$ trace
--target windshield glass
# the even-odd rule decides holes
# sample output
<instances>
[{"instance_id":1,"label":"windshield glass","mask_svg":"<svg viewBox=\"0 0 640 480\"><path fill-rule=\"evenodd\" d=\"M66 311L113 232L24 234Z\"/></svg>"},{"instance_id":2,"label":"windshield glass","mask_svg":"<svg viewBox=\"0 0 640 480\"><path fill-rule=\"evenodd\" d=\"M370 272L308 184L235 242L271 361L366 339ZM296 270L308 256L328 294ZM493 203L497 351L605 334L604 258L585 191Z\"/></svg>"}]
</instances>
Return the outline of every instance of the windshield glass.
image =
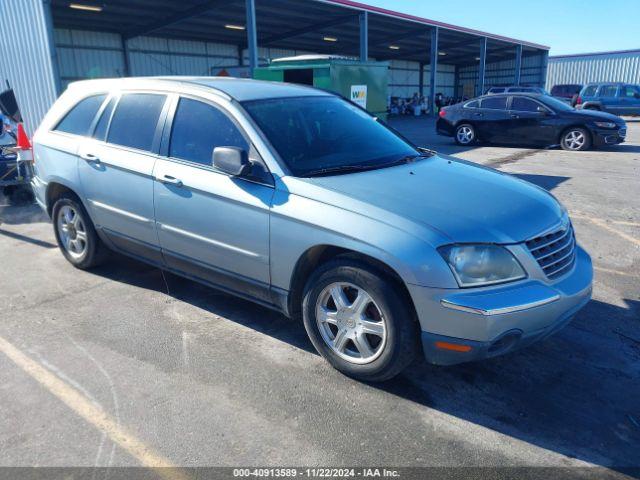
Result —
<instances>
[{"instance_id":1,"label":"windshield glass","mask_svg":"<svg viewBox=\"0 0 640 480\"><path fill-rule=\"evenodd\" d=\"M545 98L540 98L543 102L553 109L557 111L571 111L575 109L569 105L562 101L555 98L548 96L543 97Z\"/></svg>"},{"instance_id":2,"label":"windshield glass","mask_svg":"<svg viewBox=\"0 0 640 480\"><path fill-rule=\"evenodd\" d=\"M333 173L338 173L342 168L345 172L360 169L383 167L408 157L414 157L419 154L416 149L359 108L337 97L331 96L282 98L252 101L242 104L265 134L293 175L302 177L314 174L321 170L329 170Z\"/></svg>"}]
</instances>

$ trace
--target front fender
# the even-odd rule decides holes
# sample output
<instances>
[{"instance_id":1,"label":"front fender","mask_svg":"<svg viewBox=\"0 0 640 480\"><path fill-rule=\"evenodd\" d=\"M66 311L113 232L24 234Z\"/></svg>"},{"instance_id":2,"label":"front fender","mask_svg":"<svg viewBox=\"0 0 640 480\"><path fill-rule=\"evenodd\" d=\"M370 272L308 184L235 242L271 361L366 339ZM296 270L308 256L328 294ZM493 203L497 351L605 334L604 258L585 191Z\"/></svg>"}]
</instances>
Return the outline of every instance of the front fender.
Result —
<instances>
[{"instance_id":1,"label":"front fender","mask_svg":"<svg viewBox=\"0 0 640 480\"><path fill-rule=\"evenodd\" d=\"M274 287L289 291L291 278L298 260L311 248L321 245L338 247L358 252L376 259L394 270L406 284L444 288L458 288L449 268L433 246L417 236L375 219L338 207L280 190L276 190L271 213L271 280Z\"/></svg>"}]
</instances>

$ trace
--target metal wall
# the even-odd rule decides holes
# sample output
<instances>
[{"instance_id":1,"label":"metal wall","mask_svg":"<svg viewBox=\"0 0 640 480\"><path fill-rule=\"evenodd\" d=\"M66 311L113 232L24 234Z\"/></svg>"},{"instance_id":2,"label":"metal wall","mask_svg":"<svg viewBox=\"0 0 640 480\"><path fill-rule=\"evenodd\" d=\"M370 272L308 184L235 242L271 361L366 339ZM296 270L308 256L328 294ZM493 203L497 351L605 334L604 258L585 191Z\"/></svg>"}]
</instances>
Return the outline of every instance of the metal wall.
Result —
<instances>
[{"instance_id":1,"label":"metal wall","mask_svg":"<svg viewBox=\"0 0 640 480\"><path fill-rule=\"evenodd\" d=\"M548 72L546 80L547 89L551 89L554 85L563 84L581 84L604 81L633 83L640 84L640 50L633 51L612 52L593 54L549 57Z\"/></svg>"},{"instance_id":2,"label":"metal wall","mask_svg":"<svg viewBox=\"0 0 640 480\"><path fill-rule=\"evenodd\" d=\"M485 69L485 91L492 86L506 86L513 85L515 80L515 54L514 59L492 63L487 63ZM543 59L542 55L522 57L521 76L520 84L528 86L544 86L543 69ZM458 86L460 95L467 89L473 88L474 94L481 94L485 92L478 92L478 79L479 67L475 65L460 69Z\"/></svg>"},{"instance_id":3,"label":"metal wall","mask_svg":"<svg viewBox=\"0 0 640 480\"><path fill-rule=\"evenodd\" d=\"M15 93L24 118L25 127L28 134L32 134L49 107L57 97L59 90L57 68L57 63L54 58L55 51L50 33L52 31L48 6L48 2L25 0L0 0L0 91L5 89L5 80L8 80Z\"/></svg>"},{"instance_id":4,"label":"metal wall","mask_svg":"<svg viewBox=\"0 0 640 480\"><path fill-rule=\"evenodd\" d=\"M420 83L420 63L414 62L399 60L392 60L390 65L389 80L389 95L404 98L411 98L415 93L419 93ZM439 63L437 68L436 83L436 93L441 93L446 96L453 96L454 92L455 76L455 66ZM430 65L425 65L423 69L423 82L424 88L423 93L426 98L430 93L430 87L429 83L430 69Z\"/></svg>"}]
</instances>

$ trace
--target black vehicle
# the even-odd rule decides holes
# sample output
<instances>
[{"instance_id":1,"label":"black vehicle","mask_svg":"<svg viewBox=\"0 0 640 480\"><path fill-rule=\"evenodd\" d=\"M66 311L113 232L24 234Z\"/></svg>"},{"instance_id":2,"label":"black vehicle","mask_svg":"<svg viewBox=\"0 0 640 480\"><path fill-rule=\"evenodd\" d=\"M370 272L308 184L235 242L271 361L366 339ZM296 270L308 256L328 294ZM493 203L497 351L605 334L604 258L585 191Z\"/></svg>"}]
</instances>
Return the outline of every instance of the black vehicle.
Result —
<instances>
[{"instance_id":1,"label":"black vehicle","mask_svg":"<svg viewBox=\"0 0 640 480\"><path fill-rule=\"evenodd\" d=\"M620 117L602 112L577 110L565 103L547 95L525 94L516 94L500 95L492 94L444 108L440 112L436 127L439 134L453 137L459 145L470 145L479 141L503 144L547 146L560 145L564 150L578 151L600 146L618 144L624 141L626 134L626 124Z\"/></svg>"}]
</instances>

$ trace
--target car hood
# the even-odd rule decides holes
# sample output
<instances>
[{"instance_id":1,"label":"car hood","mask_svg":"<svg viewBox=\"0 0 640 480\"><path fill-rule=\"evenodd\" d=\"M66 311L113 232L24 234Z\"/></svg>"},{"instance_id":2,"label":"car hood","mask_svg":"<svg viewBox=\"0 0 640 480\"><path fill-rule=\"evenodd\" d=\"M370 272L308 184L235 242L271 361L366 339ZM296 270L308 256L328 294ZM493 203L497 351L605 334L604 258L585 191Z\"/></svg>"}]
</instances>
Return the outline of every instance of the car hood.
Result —
<instances>
[{"instance_id":1,"label":"car hood","mask_svg":"<svg viewBox=\"0 0 640 480\"><path fill-rule=\"evenodd\" d=\"M577 109L566 114L570 116L577 117L583 119L590 119L596 121L606 121L613 122L617 124L622 124L625 122L621 118L615 115L606 112L602 112L594 110L582 110L584 109L577 110Z\"/></svg>"},{"instance_id":2,"label":"car hood","mask_svg":"<svg viewBox=\"0 0 640 480\"><path fill-rule=\"evenodd\" d=\"M541 188L510 175L463 161L443 156L433 156L411 164L351 174L312 178L304 180L326 189L341 193L338 206L371 216L366 206L371 205L378 216L388 213L387 218L379 219L392 224L396 218L406 219L435 231L440 237L449 242L516 243L529 239L558 224L563 216L563 209L553 196ZM356 200L350 205L348 199Z\"/></svg>"}]
</instances>

